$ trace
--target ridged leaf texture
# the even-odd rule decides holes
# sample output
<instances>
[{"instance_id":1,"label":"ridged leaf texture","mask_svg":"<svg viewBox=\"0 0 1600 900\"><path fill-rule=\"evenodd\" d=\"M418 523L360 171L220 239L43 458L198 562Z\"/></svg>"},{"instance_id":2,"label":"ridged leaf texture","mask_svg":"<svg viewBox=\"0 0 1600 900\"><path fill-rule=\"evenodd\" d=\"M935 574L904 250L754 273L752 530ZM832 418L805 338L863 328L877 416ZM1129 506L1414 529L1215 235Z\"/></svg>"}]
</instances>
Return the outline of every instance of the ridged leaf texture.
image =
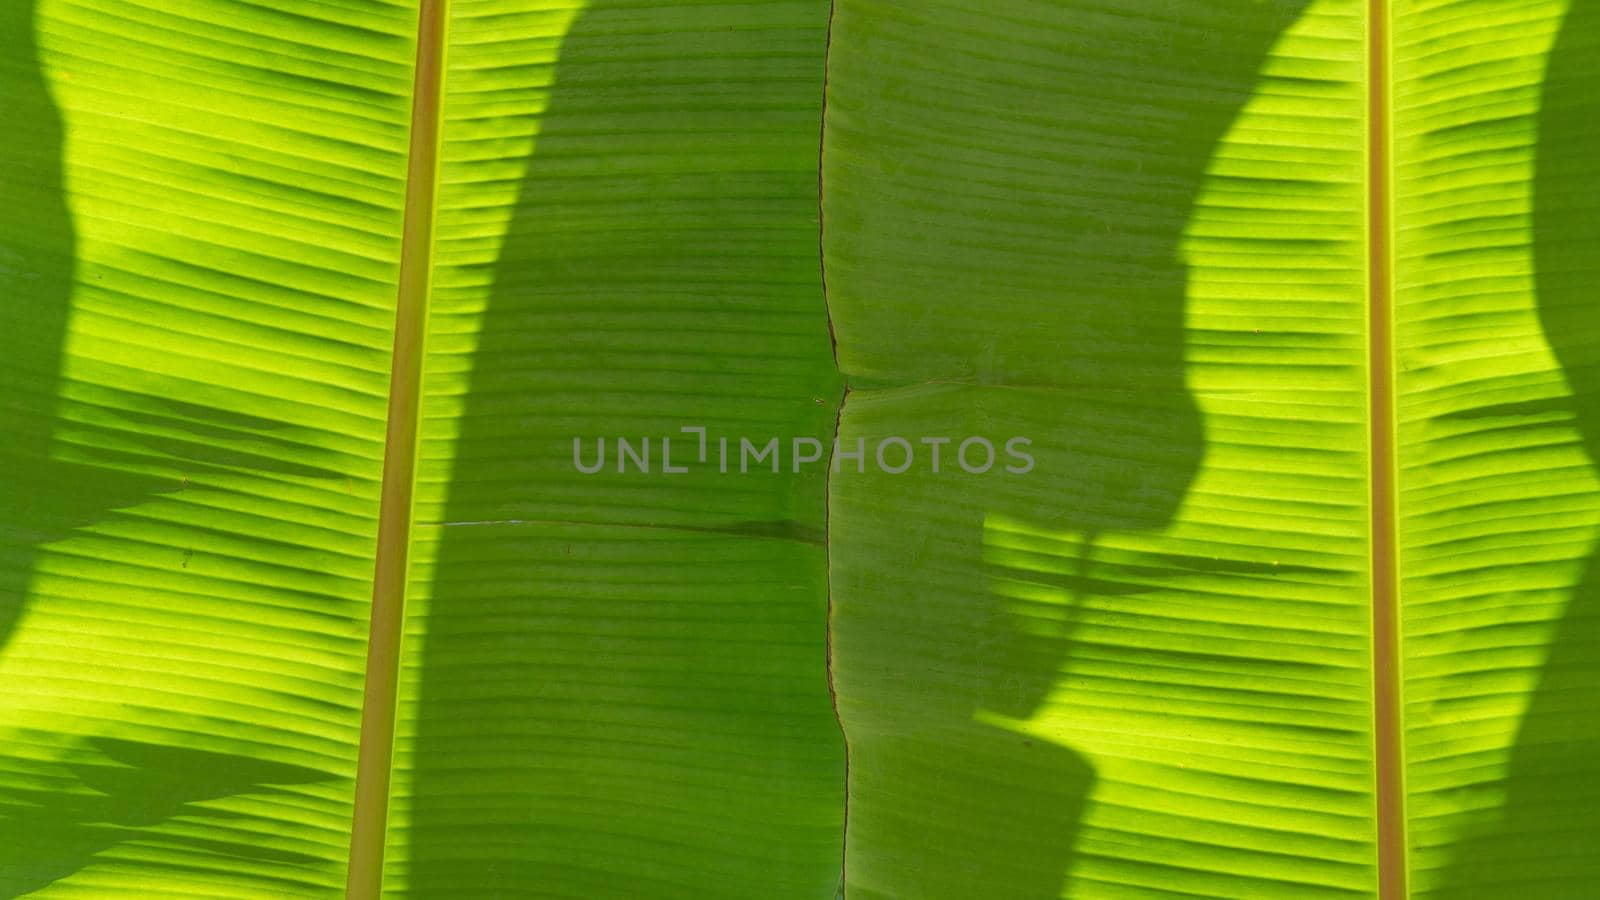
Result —
<instances>
[{"instance_id":1,"label":"ridged leaf texture","mask_svg":"<svg viewBox=\"0 0 1600 900\"><path fill-rule=\"evenodd\" d=\"M1600 7L1574 0L9 0L0 11L0 378L0 897L373 897L617 900L1042 900L1046 898L1583 898L1600 885L1600 295ZM740 472L740 439L777 440L782 459ZM990 439L1000 459L980 475L961 465L966 437ZM650 443L652 472L617 469L618 438ZM374 570L399 560L404 590L374 595ZM605 438L609 465L592 475L575 467L574 438L587 461ZM1007 471L1010 437L1027 438L1031 470ZM792 465L796 439L817 441L820 461ZM399 687L372 701L374 671Z\"/></svg>"}]
</instances>

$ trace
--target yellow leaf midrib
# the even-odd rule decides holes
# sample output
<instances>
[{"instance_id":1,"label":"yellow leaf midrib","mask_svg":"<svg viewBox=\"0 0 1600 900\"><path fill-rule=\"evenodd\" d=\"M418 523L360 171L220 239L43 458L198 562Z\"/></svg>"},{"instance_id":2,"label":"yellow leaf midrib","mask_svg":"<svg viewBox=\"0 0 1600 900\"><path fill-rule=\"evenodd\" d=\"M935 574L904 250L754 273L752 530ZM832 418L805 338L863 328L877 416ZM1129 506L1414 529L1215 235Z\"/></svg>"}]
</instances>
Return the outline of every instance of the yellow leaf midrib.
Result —
<instances>
[{"instance_id":1,"label":"yellow leaf midrib","mask_svg":"<svg viewBox=\"0 0 1600 900\"><path fill-rule=\"evenodd\" d=\"M1392 280L1390 0L1368 0L1368 220L1369 378L1370 452L1369 456L1374 750L1378 893L1380 900L1404 900L1407 893L1406 834L1404 790L1396 490L1396 448Z\"/></svg>"},{"instance_id":2,"label":"yellow leaf midrib","mask_svg":"<svg viewBox=\"0 0 1600 900\"><path fill-rule=\"evenodd\" d=\"M432 269L432 249L439 163L440 129L448 0L420 0L407 175L385 449L356 784L346 888L348 900L373 900L380 895L392 760L418 440L424 340Z\"/></svg>"},{"instance_id":3,"label":"yellow leaf midrib","mask_svg":"<svg viewBox=\"0 0 1600 900\"><path fill-rule=\"evenodd\" d=\"M448 0L420 0L410 137L385 452L355 797L346 888L347 900L373 900L380 895L390 783L417 452L424 339L431 274ZM1390 74L1390 0L1368 0L1368 237L1370 467L1373 691L1378 888L1380 900L1405 900L1407 889L1399 628L1392 270Z\"/></svg>"}]
</instances>

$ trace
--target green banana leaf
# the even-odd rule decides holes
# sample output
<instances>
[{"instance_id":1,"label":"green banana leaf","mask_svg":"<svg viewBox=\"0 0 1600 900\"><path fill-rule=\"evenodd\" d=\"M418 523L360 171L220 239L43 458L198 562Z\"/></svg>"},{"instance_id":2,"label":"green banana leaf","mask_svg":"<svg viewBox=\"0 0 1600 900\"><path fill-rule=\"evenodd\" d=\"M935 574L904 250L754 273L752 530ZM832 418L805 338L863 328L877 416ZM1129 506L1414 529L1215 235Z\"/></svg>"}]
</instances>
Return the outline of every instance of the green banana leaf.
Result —
<instances>
[{"instance_id":1,"label":"green banana leaf","mask_svg":"<svg viewBox=\"0 0 1600 900\"><path fill-rule=\"evenodd\" d=\"M782 900L1590 897L1600 881L1600 477L1600 172L1600 8L1574 0L11 0L0 9L0 196L0 896L103 898L346 896ZM404 591L373 590L384 566L404 566ZM651 452L649 473L623 463L621 441ZM740 439L780 455L750 463Z\"/></svg>"}]
</instances>

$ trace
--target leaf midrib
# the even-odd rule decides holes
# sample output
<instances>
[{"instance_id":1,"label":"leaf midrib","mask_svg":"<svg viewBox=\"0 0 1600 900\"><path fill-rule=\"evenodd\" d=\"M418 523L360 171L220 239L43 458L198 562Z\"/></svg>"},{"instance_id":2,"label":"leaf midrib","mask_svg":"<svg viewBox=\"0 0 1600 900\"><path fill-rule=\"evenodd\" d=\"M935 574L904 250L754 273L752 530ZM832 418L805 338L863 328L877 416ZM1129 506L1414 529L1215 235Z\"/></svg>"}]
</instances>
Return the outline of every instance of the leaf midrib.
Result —
<instances>
[{"instance_id":1,"label":"leaf midrib","mask_svg":"<svg viewBox=\"0 0 1600 900\"><path fill-rule=\"evenodd\" d=\"M1405 900L1407 887L1400 659L1396 501L1396 429L1395 425L1392 266L1390 75L1390 0L1369 0L1367 29L1368 37L1368 247L1369 343L1368 360L1370 452L1369 467L1375 801L1379 900Z\"/></svg>"},{"instance_id":2,"label":"leaf midrib","mask_svg":"<svg viewBox=\"0 0 1600 900\"><path fill-rule=\"evenodd\" d=\"M448 0L420 0L408 163L382 487L346 896L348 900L373 900L380 896L392 761L419 424L424 340L431 273ZM1390 0L1368 0L1368 234L1370 522L1373 644L1372 648L1378 884L1379 900L1405 900L1407 888L1398 591L1392 265L1390 84Z\"/></svg>"},{"instance_id":3,"label":"leaf midrib","mask_svg":"<svg viewBox=\"0 0 1600 900\"><path fill-rule=\"evenodd\" d=\"M439 161L443 66L448 0L420 0L404 218L399 269L385 449L356 784L346 888L346 900L374 900L380 895L393 749L420 414L420 400Z\"/></svg>"}]
</instances>

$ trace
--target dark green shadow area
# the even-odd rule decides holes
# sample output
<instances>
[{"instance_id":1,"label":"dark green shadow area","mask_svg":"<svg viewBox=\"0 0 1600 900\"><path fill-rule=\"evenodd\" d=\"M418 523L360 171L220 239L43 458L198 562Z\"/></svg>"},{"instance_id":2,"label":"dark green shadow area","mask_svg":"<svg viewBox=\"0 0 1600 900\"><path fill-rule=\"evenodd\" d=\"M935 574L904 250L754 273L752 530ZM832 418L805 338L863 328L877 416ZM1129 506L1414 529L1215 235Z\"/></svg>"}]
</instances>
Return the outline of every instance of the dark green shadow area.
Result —
<instances>
[{"instance_id":1,"label":"dark green shadow area","mask_svg":"<svg viewBox=\"0 0 1600 900\"><path fill-rule=\"evenodd\" d=\"M274 473L288 477L344 480L331 453L316 453L309 430L180 398L137 394L88 382L77 383L77 396L67 401L64 366L78 243L63 184L63 123L49 90L37 42L34 0L16 0L0 8L0 97L4 97L5 139L0 142L0 473L0 648L4 647L23 609L39 548L161 493L180 491L186 478L240 471Z\"/></svg>"},{"instance_id":2,"label":"dark green shadow area","mask_svg":"<svg viewBox=\"0 0 1600 900\"><path fill-rule=\"evenodd\" d=\"M6 139L0 143L0 386L0 469L6 473L0 492L0 649L4 646L21 612L37 546L103 510L102 484L83 494L49 457L64 340L71 297L76 241L62 185L62 122L47 88L35 39L34 2L21 0L0 7L0 44L6 51L0 62L0 96L5 98Z\"/></svg>"},{"instance_id":3,"label":"dark green shadow area","mask_svg":"<svg viewBox=\"0 0 1600 900\"><path fill-rule=\"evenodd\" d=\"M64 125L49 88L36 35L36 4L30 0L0 3L0 84L6 134L0 142L0 652L5 652L29 601L29 586L46 546L166 492L182 490L185 477L245 469L305 477L336 477L314 456L307 456L293 427L175 397L154 397L80 381L71 400L64 368L79 246L63 178ZM190 804L276 786L330 780L334 775L239 756L95 737L85 743L54 734L37 742L67 754L70 762L39 772L20 746L0 748L0 897L29 894L92 865L100 853L128 841L179 842L210 857L318 866L324 860L254 845L246 827L231 832L224 813ZM209 837L153 836L146 830L180 815L205 823ZM154 873L162 863L146 862Z\"/></svg>"},{"instance_id":4,"label":"dark green shadow area","mask_svg":"<svg viewBox=\"0 0 1600 900\"><path fill-rule=\"evenodd\" d=\"M844 752L826 689L824 466L790 471L791 437L829 438L840 388L829 347L817 252L817 155L827 3L815 0L730 3L594 0L569 25L550 75L547 46L518 36L550 31L535 14L453 24L452 73L506 65L494 89L525 99L551 84L482 315L460 420L432 422L455 437L425 435L425 458L453 460L447 500L422 515L420 558L438 561L414 580L411 632L420 651L409 827L388 881L421 898L541 897L580 900L817 900L836 891L843 829ZM717 474L716 435L781 440L783 471ZM451 356L453 286L466 276L446 262L433 303L430 356L441 370L465 365ZM483 229L458 209L483 202L471 184L445 191L440 232L446 239ZM651 473L616 473L616 437L651 440ZM573 438L591 460L597 438L607 440L606 470L586 476L573 467ZM445 115L470 115L471 75L459 75ZM693 465L689 474L662 474L660 438L673 437L673 465ZM697 440L679 427L708 427L713 460L697 463ZM484 158L498 149L447 145L447 159ZM445 181L473 179L480 168L446 164Z\"/></svg>"},{"instance_id":5,"label":"dark green shadow area","mask_svg":"<svg viewBox=\"0 0 1600 900\"><path fill-rule=\"evenodd\" d=\"M1504 782L1506 798L1496 827L1462 841L1438 896L1455 900L1495 900L1512 897L1534 900L1567 900L1600 892L1600 557L1592 556L1559 624L1534 695L1522 723ZM1572 409L1590 460L1600 466L1600 6L1587 0L1573 0L1548 61L1539 116L1534 193L1534 259L1538 309L1544 332L1570 384Z\"/></svg>"},{"instance_id":6,"label":"dark green shadow area","mask_svg":"<svg viewBox=\"0 0 1600 900\"><path fill-rule=\"evenodd\" d=\"M265 792L280 787L334 780L336 776L323 771L244 756L119 739L94 738L79 747L72 760L50 776L36 779L37 790L7 791L0 800L0 896L19 897L44 888L95 862L98 854L127 841L153 840L184 847L209 860L257 861L310 866L321 863L321 858L262 846L249 828L229 829L230 819L252 819L195 804L240 794ZM144 830L179 817L204 823L207 836L165 835L154 839Z\"/></svg>"},{"instance_id":7,"label":"dark green shadow area","mask_svg":"<svg viewBox=\"0 0 1600 900\"><path fill-rule=\"evenodd\" d=\"M1189 574L1271 579L1273 569L1246 561L1101 552L1100 535L1159 531L1173 521L1200 466L1205 436L1185 379L1186 230L1218 144L1257 89L1262 60L1307 4L1302 0L1221 3L841 0L835 21L824 166L826 260L842 366L853 387L841 422L846 441L904 436L1027 436L1038 465L1027 475L963 476L946 449L946 473L873 474L836 476L831 495L836 624L835 675L851 752L848 900L1054 900L1062 895L1096 772L1079 751L1023 732L1078 654L1145 675L1147 693L1160 694L1161 662L1181 671L1182 654L1085 643L1079 626L1085 602L1122 604L1134 616L1147 590L1170 590ZM1151 884L1192 875L1152 863L1136 876Z\"/></svg>"}]
</instances>

